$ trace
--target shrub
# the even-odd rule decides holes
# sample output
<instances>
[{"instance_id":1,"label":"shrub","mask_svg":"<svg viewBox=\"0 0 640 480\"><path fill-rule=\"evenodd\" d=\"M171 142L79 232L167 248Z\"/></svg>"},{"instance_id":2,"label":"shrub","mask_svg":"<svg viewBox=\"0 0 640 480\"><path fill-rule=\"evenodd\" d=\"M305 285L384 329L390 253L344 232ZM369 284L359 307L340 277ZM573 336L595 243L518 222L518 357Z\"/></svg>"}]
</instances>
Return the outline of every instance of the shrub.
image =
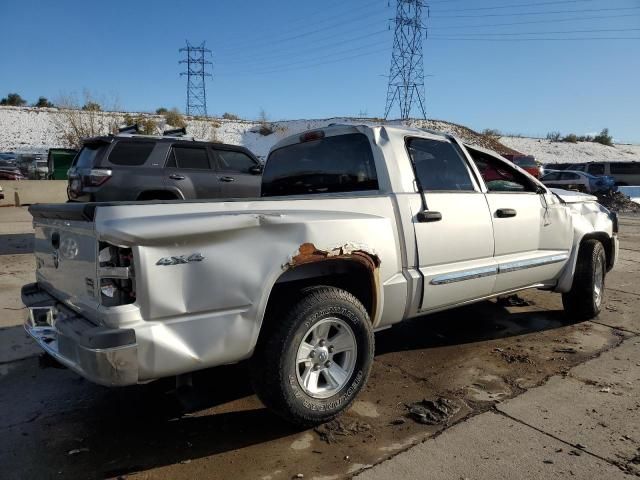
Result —
<instances>
[{"instance_id":1,"label":"shrub","mask_svg":"<svg viewBox=\"0 0 640 480\"><path fill-rule=\"evenodd\" d=\"M593 137L588 135L581 135L583 136L578 136L577 139L580 142L591 142L593 141Z\"/></svg>"},{"instance_id":2,"label":"shrub","mask_svg":"<svg viewBox=\"0 0 640 480\"><path fill-rule=\"evenodd\" d=\"M175 107L163 114L164 117L167 124L175 128L181 128L186 127L186 122L183 117Z\"/></svg>"},{"instance_id":3,"label":"shrub","mask_svg":"<svg viewBox=\"0 0 640 480\"><path fill-rule=\"evenodd\" d=\"M609 131L608 128L604 128L599 134L593 137L593 142L599 143L603 145L609 146L613 146L613 140L612 136L609 135Z\"/></svg>"},{"instance_id":4,"label":"shrub","mask_svg":"<svg viewBox=\"0 0 640 480\"><path fill-rule=\"evenodd\" d=\"M496 139L499 139L502 135L500 131L496 129L484 129L482 133L484 136Z\"/></svg>"},{"instance_id":5,"label":"shrub","mask_svg":"<svg viewBox=\"0 0 640 480\"><path fill-rule=\"evenodd\" d=\"M268 116L265 110L261 108L259 115L258 121L260 122L260 127L258 131L261 135L266 136L272 134L274 131L273 127L268 121Z\"/></svg>"},{"instance_id":6,"label":"shrub","mask_svg":"<svg viewBox=\"0 0 640 480\"><path fill-rule=\"evenodd\" d=\"M168 109L164 107L159 107L161 108L156 109L156 114L159 115L163 115L168 112Z\"/></svg>"},{"instance_id":7,"label":"shrub","mask_svg":"<svg viewBox=\"0 0 640 480\"><path fill-rule=\"evenodd\" d=\"M223 120L224 119L231 120L240 120L240 117L237 115L232 113L226 112L222 115Z\"/></svg>"},{"instance_id":8,"label":"shrub","mask_svg":"<svg viewBox=\"0 0 640 480\"><path fill-rule=\"evenodd\" d=\"M560 141L561 135L561 133L556 131L551 131L553 132L549 132L546 136L547 139L553 142L557 142Z\"/></svg>"},{"instance_id":9,"label":"shrub","mask_svg":"<svg viewBox=\"0 0 640 480\"><path fill-rule=\"evenodd\" d=\"M19 94L15 93L9 93L8 95L0 100L0 105L7 106L24 106L27 102Z\"/></svg>"},{"instance_id":10,"label":"shrub","mask_svg":"<svg viewBox=\"0 0 640 480\"><path fill-rule=\"evenodd\" d=\"M47 99L46 97L40 96L38 100L34 105L34 107L41 108L50 108L54 107L54 104Z\"/></svg>"},{"instance_id":11,"label":"shrub","mask_svg":"<svg viewBox=\"0 0 640 480\"><path fill-rule=\"evenodd\" d=\"M102 109L101 105L98 103L93 101L89 101L82 106L82 110L86 111L90 111L97 112L101 111Z\"/></svg>"},{"instance_id":12,"label":"shrub","mask_svg":"<svg viewBox=\"0 0 640 480\"><path fill-rule=\"evenodd\" d=\"M562 138L563 143L564 142L573 143L577 143L578 139L578 138L575 134L571 133Z\"/></svg>"}]
</instances>

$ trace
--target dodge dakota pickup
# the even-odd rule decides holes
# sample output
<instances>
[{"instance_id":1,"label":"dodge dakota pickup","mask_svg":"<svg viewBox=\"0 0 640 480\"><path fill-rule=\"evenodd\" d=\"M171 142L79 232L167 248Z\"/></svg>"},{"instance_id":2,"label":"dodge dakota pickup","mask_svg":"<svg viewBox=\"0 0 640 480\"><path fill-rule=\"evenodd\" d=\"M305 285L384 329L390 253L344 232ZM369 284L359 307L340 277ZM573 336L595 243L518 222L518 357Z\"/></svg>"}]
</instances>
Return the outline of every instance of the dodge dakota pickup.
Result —
<instances>
[{"instance_id":1,"label":"dodge dakota pickup","mask_svg":"<svg viewBox=\"0 0 640 480\"><path fill-rule=\"evenodd\" d=\"M577 321L598 316L603 300L605 275L614 265L618 254L617 217L586 194L550 190L529 174L493 152L465 144L449 134L400 127L335 125L282 139L271 150L264 168L260 199L35 205L30 207L35 229L36 282L22 287L22 298L29 311L24 327L46 352L87 379L108 386L130 385L248 359L254 387L263 403L287 420L304 426L328 421L350 405L367 380L374 356L374 332L411 318L446 309L530 288L561 292L566 314Z\"/></svg>"}]
</instances>

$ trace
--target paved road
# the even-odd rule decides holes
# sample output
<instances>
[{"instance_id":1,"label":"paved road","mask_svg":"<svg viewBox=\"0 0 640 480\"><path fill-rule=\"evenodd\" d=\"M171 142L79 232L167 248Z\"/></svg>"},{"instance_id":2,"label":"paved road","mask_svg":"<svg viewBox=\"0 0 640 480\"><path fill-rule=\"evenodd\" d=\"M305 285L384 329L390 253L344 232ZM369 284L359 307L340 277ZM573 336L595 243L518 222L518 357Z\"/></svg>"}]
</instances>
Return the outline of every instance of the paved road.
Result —
<instances>
[{"instance_id":1,"label":"paved road","mask_svg":"<svg viewBox=\"0 0 640 480\"><path fill-rule=\"evenodd\" d=\"M640 218L622 219L622 257L619 267L607 278L608 296L603 314L593 322L576 323L564 315L558 294L533 291L521 294L523 306L506 306L490 301L411 321L376 335L376 356L370 382L351 410L338 421L316 430L299 430L282 423L262 407L249 388L244 365L212 369L196 375L194 389L177 393L170 381L114 390L92 385L70 372L42 361L19 327L24 312L18 298L19 286L34 277L29 218L24 210L3 208L0 212L0 457L3 478L243 478L288 479L300 473L306 478L345 478L361 472L371 478L424 478L425 472L444 478L550 478L573 472L576 478L616 478L635 466L633 456L640 444L638 406L628 402L638 398L638 348L640 292ZM422 425L407 416L407 404L440 397L451 399L461 408L445 425Z\"/></svg>"}]
</instances>

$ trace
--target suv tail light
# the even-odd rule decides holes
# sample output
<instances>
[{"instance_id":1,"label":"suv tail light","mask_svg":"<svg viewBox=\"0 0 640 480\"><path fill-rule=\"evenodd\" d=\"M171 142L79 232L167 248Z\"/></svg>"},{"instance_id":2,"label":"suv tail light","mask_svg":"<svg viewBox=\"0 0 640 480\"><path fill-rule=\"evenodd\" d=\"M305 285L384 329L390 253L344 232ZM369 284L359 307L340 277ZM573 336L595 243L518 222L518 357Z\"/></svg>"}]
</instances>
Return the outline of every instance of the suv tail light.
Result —
<instances>
[{"instance_id":1,"label":"suv tail light","mask_svg":"<svg viewBox=\"0 0 640 480\"><path fill-rule=\"evenodd\" d=\"M129 248L118 247L104 242L100 242L98 260L99 264L98 272L101 303L107 307L133 303L136 299L135 282L135 274L132 250Z\"/></svg>"},{"instance_id":2,"label":"suv tail light","mask_svg":"<svg viewBox=\"0 0 640 480\"><path fill-rule=\"evenodd\" d=\"M112 170L102 169L91 169L85 174L81 176L82 181L81 182L83 186L91 187L95 187L99 186L103 184L111 178L112 174Z\"/></svg>"}]
</instances>

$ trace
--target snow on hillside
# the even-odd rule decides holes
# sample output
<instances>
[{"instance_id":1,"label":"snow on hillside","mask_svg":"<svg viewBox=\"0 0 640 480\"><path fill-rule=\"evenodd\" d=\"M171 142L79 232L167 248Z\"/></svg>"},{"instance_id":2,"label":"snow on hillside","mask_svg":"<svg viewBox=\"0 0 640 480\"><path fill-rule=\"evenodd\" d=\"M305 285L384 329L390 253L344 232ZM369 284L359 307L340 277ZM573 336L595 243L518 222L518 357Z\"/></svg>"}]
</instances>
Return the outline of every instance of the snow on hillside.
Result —
<instances>
[{"instance_id":1,"label":"snow on hillside","mask_svg":"<svg viewBox=\"0 0 640 480\"><path fill-rule=\"evenodd\" d=\"M409 122L410 126L451 133L468 143L482 146L504 154L516 151L533 155L542 163L579 162L599 160L640 160L640 145L619 145L608 147L594 143L552 143L546 140L527 138L504 137L499 140L479 134L463 126L439 120L414 120ZM248 148L260 157L265 157L272 146L283 138L309 129L320 128L333 123L378 125L382 122L377 119L339 118L269 122L265 125L273 132L265 135L259 131L265 126L258 121L232 120L212 118L205 120L187 117L187 133L197 139L242 145ZM60 137L60 127L65 121L64 113L57 108L0 107L0 151L45 151L53 147L67 147ZM162 116L129 112L130 117L141 116L152 119L157 123L160 131L168 127ZM97 114L114 120L116 124L124 125L124 112L101 112ZM390 121L385 124L400 125L401 121Z\"/></svg>"},{"instance_id":2,"label":"snow on hillside","mask_svg":"<svg viewBox=\"0 0 640 480\"><path fill-rule=\"evenodd\" d=\"M535 157L541 163L579 163L593 161L640 161L640 145L621 145L607 146L591 142L579 142L575 144L563 142L553 142L543 139L512 137L502 137L499 142L518 151Z\"/></svg>"}]
</instances>

